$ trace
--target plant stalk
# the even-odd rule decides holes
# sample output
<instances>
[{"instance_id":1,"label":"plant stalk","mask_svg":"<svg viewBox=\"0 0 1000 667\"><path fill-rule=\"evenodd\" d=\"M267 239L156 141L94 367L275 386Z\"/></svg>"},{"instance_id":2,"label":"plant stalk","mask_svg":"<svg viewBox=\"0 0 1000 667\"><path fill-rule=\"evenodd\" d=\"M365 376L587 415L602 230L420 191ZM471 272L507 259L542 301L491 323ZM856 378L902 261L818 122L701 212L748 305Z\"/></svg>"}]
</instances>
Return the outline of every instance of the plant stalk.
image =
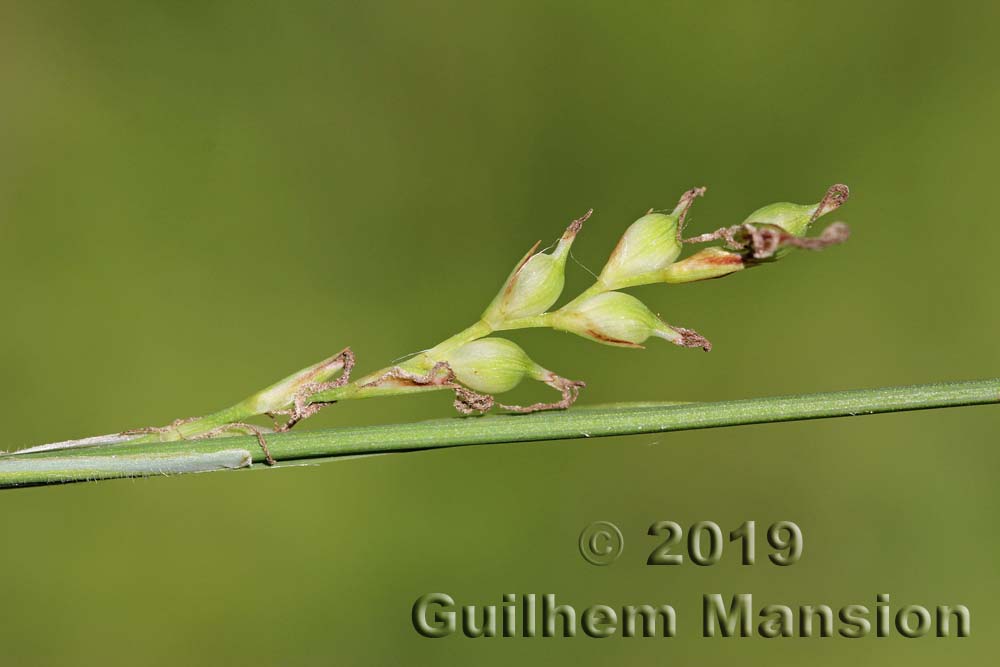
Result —
<instances>
[{"instance_id":1,"label":"plant stalk","mask_svg":"<svg viewBox=\"0 0 1000 667\"><path fill-rule=\"evenodd\" d=\"M268 436L269 449L275 458L286 463L337 457L461 446L638 434L872 414L1000 403L1000 378L981 380L736 400L707 403L631 404L574 408L559 412L444 419L412 423L280 433ZM0 456L0 488L7 487L240 468L264 460L255 438L241 436L147 444L133 442L99 443L80 447Z\"/></svg>"}]
</instances>

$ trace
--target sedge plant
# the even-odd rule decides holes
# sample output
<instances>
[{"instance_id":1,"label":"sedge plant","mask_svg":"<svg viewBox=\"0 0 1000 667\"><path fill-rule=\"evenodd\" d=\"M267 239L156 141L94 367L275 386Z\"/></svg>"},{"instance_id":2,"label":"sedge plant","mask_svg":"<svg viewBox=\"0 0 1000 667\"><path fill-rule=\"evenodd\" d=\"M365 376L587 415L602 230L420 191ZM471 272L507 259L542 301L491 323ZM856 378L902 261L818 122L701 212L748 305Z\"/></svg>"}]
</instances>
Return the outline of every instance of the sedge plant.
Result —
<instances>
[{"instance_id":1,"label":"sedge plant","mask_svg":"<svg viewBox=\"0 0 1000 667\"><path fill-rule=\"evenodd\" d=\"M463 414L482 414L496 407L515 413L565 409L574 403L585 383L560 376L536 362L517 344L494 333L525 328L547 328L574 334L604 345L641 349L649 338L659 338L678 346L711 350L711 343L695 330L668 323L623 289L655 283L676 284L715 279L775 261L794 248L817 250L847 240L850 230L842 223L833 223L813 238L806 235L816 220L843 205L849 194L847 186L834 184L817 204L774 203L755 210L740 224L684 239L685 219L695 200L706 192L704 187L687 190L671 210L650 210L627 228L592 285L560 308L551 310L563 293L566 264L573 244L593 210L572 221L550 251L539 251L539 241L522 257L476 322L445 340L400 362L352 379L355 358L350 348L297 372L227 408L204 416L177 420L167 425L126 431L121 437L134 444L203 439L242 433L255 435L268 463L274 464L263 429L247 421L263 415L273 420L272 432L284 432L329 405L346 401L442 390L454 392L454 407ZM518 405L500 403L495 397L515 388L526 379L543 383L560 394L553 402ZM716 243L681 259L686 244Z\"/></svg>"}]
</instances>

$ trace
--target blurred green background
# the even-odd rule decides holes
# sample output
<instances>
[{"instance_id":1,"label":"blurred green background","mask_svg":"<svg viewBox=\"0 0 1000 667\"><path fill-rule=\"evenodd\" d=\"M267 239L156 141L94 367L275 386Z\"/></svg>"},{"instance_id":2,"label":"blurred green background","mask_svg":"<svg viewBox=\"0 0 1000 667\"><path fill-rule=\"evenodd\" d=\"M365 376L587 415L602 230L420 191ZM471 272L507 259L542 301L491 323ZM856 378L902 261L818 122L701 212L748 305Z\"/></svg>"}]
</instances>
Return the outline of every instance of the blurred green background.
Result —
<instances>
[{"instance_id":1,"label":"blurred green background","mask_svg":"<svg viewBox=\"0 0 1000 667\"><path fill-rule=\"evenodd\" d=\"M836 215L855 230L850 244L819 254L796 253L775 266L708 283L634 290L668 321L698 329L717 346L708 355L663 344L636 353L542 330L513 335L546 367L589 383L581 402L720 399L996 376L1000 371L996 198L1000 124L996 3L955 3L920 9L912 3L694 3L528 2L470 3L20 2L0 1L0 271L4 297L0 347L5 449L163 422L215 409L350 344L364 372L433 343L473 321L518 258L538 238L547 243L589 206L597 210L573 250L580 263L597 272L624 226L651 207L669 207L691 185L710 186L691 216L691 231L711 231L770 201L816 202L830 183L847 182L854 196ZM644 664L649 662L838 665L987 663L998 651L997 408L967 409L587 441L481 447L346 460L319 466L16 490L0 494L2 602L0 648L3 664ZM581 609L592 604L672 603L681 617L678 639L422 639L410 625L410 607L419 595L438 590L464 603L498 603L503 592L553 593ZM758 603L868 604L884 591L898 604L965 603L973 612L969 639L700 639L701 594L753 592ZM805 531L805 555L795 567L738 566L733 549L716 567L648 568L649 523L715 520L728 532L743 521L794 520ZM337 405L302 428L415 420L452 414L444 394ZM610 568L592 567L576 553L579 530L596 519L615 520L625 533L626 554ZM571 263L567 291L588 285L586 271Z\"/></svg>"}]
</instances>

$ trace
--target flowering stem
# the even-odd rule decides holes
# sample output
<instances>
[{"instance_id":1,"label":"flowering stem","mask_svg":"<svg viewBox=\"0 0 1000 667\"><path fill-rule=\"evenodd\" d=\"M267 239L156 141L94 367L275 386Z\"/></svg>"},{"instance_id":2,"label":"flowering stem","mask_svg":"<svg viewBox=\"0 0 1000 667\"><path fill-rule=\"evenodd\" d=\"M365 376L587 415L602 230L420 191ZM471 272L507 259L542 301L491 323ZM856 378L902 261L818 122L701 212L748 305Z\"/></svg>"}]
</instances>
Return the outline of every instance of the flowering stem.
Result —
<instances>
[{"instance_id":1,"label":"flowering stem","mask_svg":"<svg viewBox=\"0 0 1000 667\"><path fill-rule=\"evenodd\" d=\"M269 446L279 465L294 465L296 460L332 459L338 456L396 452L457 446L637 434L906 411L914 410L1000 403L1000 378L982 380L701 403L620 404L520 416L502 415L473 418L459 418L369 427L345 427L307 432L288 432L269 436ZM239 468L263 461L263 454L253 437L224 437L163 443L154 449L135 442L98 442L85 446L30 453L0 455L0 487L6 487Z\"/></svg>"},{"instance_id":2,"label":"flowering stem","mask_svg":"<svg viewBox=\"0 0 1000 667\"><path fill-rule=\"evenodd\" d=\"M539 315L509 320L500 325L497 330L514 330L530 328L546 328L552 326L552 313L548 312Z\"/></svg>"},{"instance_id":3,"label":"flowering stem","mask_svg":"<svg viewBox=\"0 0 1000 667\"><path fill-rule=\"evenodd\" d=\"M494 328L484 320L480 320L460 332L443 341L427 352L431 357L438 356L442 356L448 352L457 348L466 343L486 336L493 332Z\"/></svg>"}]
</instances>

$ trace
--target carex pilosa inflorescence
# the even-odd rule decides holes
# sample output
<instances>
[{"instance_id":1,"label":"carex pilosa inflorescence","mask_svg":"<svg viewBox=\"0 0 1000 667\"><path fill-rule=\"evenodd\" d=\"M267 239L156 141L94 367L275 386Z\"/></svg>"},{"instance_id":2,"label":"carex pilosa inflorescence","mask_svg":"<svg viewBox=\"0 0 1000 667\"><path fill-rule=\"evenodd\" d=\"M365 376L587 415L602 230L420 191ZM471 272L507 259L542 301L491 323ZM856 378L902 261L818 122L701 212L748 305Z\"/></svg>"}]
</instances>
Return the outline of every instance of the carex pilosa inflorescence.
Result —
<instances>
[{"instance_id":1,"label":"carex pilosa inflorescence","mask_svg":"<svg viewBox=\"0 0 1000 667\"><path fill-rule=\"evenodd\" d=\"M806 236L811 226L820 217L840 207L850 195L847 186L834 184L817 204L774 203L758 209L739 224L685 239L685 219L695 200L706 192L703 186L686 191L671 211L650 210L627 228L592 286L561 307L550 311L562 294L566 264L573 244L592 211L571 222L550 252L538 251L538 243L519 261L477 322L444 341L405 360L352 380L351 375L355 360L350 348L300 371L226 409L201 417L177 420L166 426L134 430L137 441L157 442L245 433L256 435L269 463L274 463L267 449L264 429L246 422L252 417L266 415L274 421L272 432L286 431L328 405L347 400L438 390L452 390L456 409L465 414L481 414L495 407L519 413L568 408L576 399L585 382L567 379L536 363L519 345L494 333L525 328L549 328L572 333L605 345L638 348L652 336L680 346L711 350L711 343L696 331L665 322L639 299L620 290L655 283L678 284L714 279L778 260L794 248L817 250L847 240L850 230L842 223L832 223L817 236ZM514 389L524 378L541 382L560 392L559 400L522 406L499 403L494 396ZM716 243L681 259L685 244Z\"/></svg>"}]
</instances>

